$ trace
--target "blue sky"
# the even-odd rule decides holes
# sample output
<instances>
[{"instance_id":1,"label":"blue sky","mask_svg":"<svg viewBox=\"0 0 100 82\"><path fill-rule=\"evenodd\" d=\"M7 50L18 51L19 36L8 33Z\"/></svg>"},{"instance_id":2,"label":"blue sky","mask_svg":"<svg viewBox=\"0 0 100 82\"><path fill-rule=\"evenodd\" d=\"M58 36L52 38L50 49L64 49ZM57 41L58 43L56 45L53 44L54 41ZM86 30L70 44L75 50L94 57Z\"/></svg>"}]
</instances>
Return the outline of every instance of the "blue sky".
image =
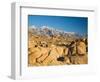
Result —
<instances>
[{"instance_id":1,"label":"blue sky","mask_svg":"<svg viewBox=\"0 0 100 82\"><path fill-rule=\"evenodd\" d=\"M52 27L56 29L61 30L68 32L74 32L84 35L82 34L87 34L88 24L88 18L84 17L75 17L61 16L50 16L36 15L29 15L28 18L28 25L29 27L33 25L37 27L48 26L48 27Z\"/></svg>"}]
</instances>

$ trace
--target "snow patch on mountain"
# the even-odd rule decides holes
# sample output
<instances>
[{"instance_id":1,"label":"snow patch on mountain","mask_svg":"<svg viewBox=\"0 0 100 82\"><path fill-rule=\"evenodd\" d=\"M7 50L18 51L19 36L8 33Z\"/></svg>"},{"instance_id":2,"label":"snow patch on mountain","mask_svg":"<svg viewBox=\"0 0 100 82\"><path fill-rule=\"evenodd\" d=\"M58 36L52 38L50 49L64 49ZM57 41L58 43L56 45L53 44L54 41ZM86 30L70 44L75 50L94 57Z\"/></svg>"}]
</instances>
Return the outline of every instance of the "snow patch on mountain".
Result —
<instances>
[{"instance_id":1,"label":"snow patch on mountain","mask_svg":"<svg viewBox=\"0 0 100 82\"><path fill-rule=\"evenodd\" d=\"M29 27L29 31L30 31L30 29L33 34L42 35L50 36L57 35L61 36L65 37L63 36L71 37L75 37L79 38L82 37L80 34L73 32L61 31L63 30L56 29L52 27L44 26L38 27L34 25L33 25Z\"/></svg>"}]
</instances>

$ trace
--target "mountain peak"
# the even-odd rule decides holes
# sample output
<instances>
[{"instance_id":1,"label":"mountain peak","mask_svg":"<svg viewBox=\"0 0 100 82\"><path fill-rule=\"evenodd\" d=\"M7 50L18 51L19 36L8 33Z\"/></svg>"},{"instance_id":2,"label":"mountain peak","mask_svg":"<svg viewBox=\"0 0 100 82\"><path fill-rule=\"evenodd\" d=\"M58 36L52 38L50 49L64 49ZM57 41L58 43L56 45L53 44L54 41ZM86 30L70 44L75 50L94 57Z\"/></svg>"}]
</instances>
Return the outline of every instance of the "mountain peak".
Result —
<instances>
[{"instance_id":1,"label":"mountain peak","mask_svg":"<svg viewBox=\"0 0 100 82\"><path fill-rule=\"evenodd\" d=\"M33 25L34 26L29 27L29 32L31 28L33 34L40 35L50 36L57 35L65 37L65 36L68 37L66 36L71 37L79 37L77 38L82 37L77 33L73 32L69 32L56 29L51 27L45 26L37 27Z\"/></svg>"}]
</instances>

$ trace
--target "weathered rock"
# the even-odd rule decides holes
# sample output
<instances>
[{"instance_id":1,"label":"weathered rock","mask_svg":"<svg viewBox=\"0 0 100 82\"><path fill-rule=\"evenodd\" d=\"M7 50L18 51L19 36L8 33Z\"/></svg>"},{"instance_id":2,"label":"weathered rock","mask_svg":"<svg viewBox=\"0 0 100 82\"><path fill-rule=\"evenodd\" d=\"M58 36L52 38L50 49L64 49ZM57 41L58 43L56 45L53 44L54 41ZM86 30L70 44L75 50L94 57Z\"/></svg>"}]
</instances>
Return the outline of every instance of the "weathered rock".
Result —
<instances>
[{"instance_id":1,"label":"weathered rock","mask_svg":"<svg viewBox=\"0 0 100 82\"><path fill-rule=\"evenodd\" d=\"M29 34L28 47L28 65L31 66L41 66L56 65L64 65L68 64L66 65L73 64L86 64L88 63L88 59L87 55L86 55L88 51L86 51L86 48L88 48L88 45L86 39L82 40L78 39L80 40L74 40L76 39L62 37L60 34L60 36L56 35L52 36L40 35L39 36L37 32L36 36L34 32L34 34L32 33Z\"/></svg>"},{"instance_id":2,"label":"weathered rock","mask_svg":"<svg viewBox=\"0 0 100 82\"><path fill-rule=\"evenodd\" d=\"M36 48L32 49L30 56L29 54L28 56L28 60L29 64L35 64L36 62L36 58L40 57L41 55L42 54L38 52L40 52L40 49Z\"/></svg>"},{"instance_id":3,"label":"weathered rock","mask_svg":"<svg viewBox=\"0 0 100 82\"><path fill-rule=\"evenodd\" d=\"M69 46L68 48L69 48L68 54L71 56L76 55L76 42L74 41L72 41Z\"/></svg>"},{"instance_id":4,"label":"weathered rock","mask_svg":"<svg viewBox=\"0 0 100 82\"><path fill-rule=\"evenodd\" d=\"M43 64L47 65L49 62L57 59L57 57L61 56L62 55L58 53L56 49L56 47L53 47L49 52L48 56L43 62Z\"/></svg>"},{"instance_id":5,"label":"weathered rock","mask_svg":"<svg viewBox=\"0 0 100 82\"><path fill-rule=\"evenodd\" d=\"M48 46L47 42L43 41L41 41L40 46L43 47L48 47Z\"/></svg>"},{"instance_id":6,"label":"weathered rock","mask_svg":"<svg viewBox=\"0 0 100 82\"><path fill-rule=\"evenodd\" d=\"M67 57L63 57L65 58L64 63L67 64L71 64L70 59Z\"/></svg>"},{"instance_id":7,"label":"weathered rock","mask_svg":"<svg viewBox=\"0 0 100 82\"><path fill-rule=\"evenodd\" d=\"M47 56L48 58L49 49L47 48L41 48L41 51L38 53L41 53L41 55L38 59L37 57L37 62L39 62L39 63L44 61Z\"/></svg>"},{"instance_id":8,"label":"weathered rock","mask_svg":"<svg viewBox=\"0 0 100 82\"><path fill-rule=\"evenodd\" d=\"M77 54L80 55L85 55L86 53L86 47L85 43L81 41L82 42L78 42L76 46L77 48Z\"/></svg>"},{"instance_id":9,"label":"weathered rock","mask_svg":"<svg viewBox=\"0 0 100 82\"><path fill-rule=\"evenodd\" d=\"M52 60L50 63L49 61L47 65L63 65L63 62L59 61L58 61L56 59Z\"/></svg>"},{"instance_id":10,"label":"weathered rock","mask_svg":"<svg viewBox=\"0 0 100 82\"><path fill-rule=\"evenodd\" d=\"M45 65L49 63L50 61L57 60L57 58L68 54L68 48L61 47L54 45L53 44L49 52L47 57L46 58L43 62L44 65L45 63Z\"/></svg>"},{"instance_id":11,"label":"weathered rock","mask_svg":"<svg viewBox=\"0 0 100 82\"><path fill-rule=\"evenodd\" d=\"M71 56L71 63L74 64L87 64L88 62L88 60L87 55L83 55L85 56Z\"/></svg>"},{"instance_id":12,"label":"weathered rock","mask_svg":"<svg viewBox=\"0 0 100 82\"><path fill-rule=\"evenodd\" d=\"M71 64L69 58L66 56L62 57L64 56L57 58L57 61L59 61L63 63L64 64Z\"/></svg>"}]
</instances>

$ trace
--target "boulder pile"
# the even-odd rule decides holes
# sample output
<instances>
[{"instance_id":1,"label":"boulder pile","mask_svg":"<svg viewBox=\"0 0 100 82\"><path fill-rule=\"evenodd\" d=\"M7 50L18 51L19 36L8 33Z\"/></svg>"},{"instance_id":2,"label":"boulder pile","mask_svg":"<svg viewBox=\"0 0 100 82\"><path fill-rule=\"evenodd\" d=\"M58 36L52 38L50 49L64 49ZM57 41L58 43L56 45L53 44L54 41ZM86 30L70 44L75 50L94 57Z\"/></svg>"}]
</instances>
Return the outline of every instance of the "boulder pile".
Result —
<instances>
[{"instance_id":1,"label":"boulder pile","mask_svg":"<svg viewBox=\"0 0 100 82\"><path fill-rule=\"evenodd\" d=\"M60 39L61 40L57 42L55 37L55 41L54 41L50 38L46 40L45 38L44 40L45 36L44 38L39 36L38 37L32 36L33 37L29 37L28 44L28 65L31 66L44 66L59 65L64 65L79 64L87 64L88 62L88 56L87 54L88 50L87 39L77 39L70 41L66 42L68 41L63 41Z\"/></svg>"}]
</instances>

